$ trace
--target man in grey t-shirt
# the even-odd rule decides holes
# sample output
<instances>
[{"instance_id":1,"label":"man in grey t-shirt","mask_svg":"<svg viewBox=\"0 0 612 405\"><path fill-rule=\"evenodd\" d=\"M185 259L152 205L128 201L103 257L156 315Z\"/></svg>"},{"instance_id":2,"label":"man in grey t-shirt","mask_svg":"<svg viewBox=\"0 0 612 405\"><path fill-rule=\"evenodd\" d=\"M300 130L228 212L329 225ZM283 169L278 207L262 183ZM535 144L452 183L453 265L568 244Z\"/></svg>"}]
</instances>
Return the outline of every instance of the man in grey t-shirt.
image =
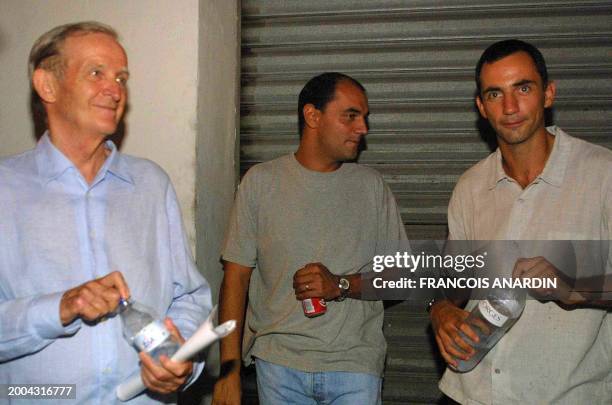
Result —
<instances>
[{"instance_id":1,"label":"man in grey t-shirt","mask_svg":"<svg viewBox=\"0 0 612 405\"><path fill-rule=\"evenodd\" d=\"M368 268L374 255L399 249L399 244L407 238L392 194L377 171L349 162L357 157L359 146L367 132L368 103L365 88L353 79L340 73L325 73L310 80L300 93L298 106L300 142L297 152L256 166L245 175L237 193L223 250L224 276L220 297L220 321L234 318L245 335L241 344L239 333L228 337L221 343L221 362L231 365L230 372L219 380L215 387L214 403L240 403L240 357L248 364L255 359L260 402L265 404L310 403L321 401L338 404L368 404L380 402L380 391L386 344L382 332L383 310L382 302L361 300L361 273ZM323 298L327 304L326 314L313 318L304 316L301 301L309 298Z\"/></svg>"}]
</instances>

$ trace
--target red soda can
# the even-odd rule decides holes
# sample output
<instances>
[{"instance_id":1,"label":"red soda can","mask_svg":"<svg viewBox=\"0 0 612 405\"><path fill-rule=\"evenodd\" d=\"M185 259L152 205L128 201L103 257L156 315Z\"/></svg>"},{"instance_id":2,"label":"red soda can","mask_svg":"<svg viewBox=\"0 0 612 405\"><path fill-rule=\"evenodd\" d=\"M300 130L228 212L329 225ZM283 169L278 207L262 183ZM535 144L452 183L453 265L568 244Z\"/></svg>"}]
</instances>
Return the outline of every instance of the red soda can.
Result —
<instances>
[{"instance_id":1,"label":"red soda can","mask_svg":"<svg viewBox=\"0 0 612 405\"><path fill-rule=\"evenodd\" d=\"M309 298L303 300L302 303L304 314L305 316L310 318L322 315L326 312L326 301L322 298Z\"/></svg>"}]
</instances>

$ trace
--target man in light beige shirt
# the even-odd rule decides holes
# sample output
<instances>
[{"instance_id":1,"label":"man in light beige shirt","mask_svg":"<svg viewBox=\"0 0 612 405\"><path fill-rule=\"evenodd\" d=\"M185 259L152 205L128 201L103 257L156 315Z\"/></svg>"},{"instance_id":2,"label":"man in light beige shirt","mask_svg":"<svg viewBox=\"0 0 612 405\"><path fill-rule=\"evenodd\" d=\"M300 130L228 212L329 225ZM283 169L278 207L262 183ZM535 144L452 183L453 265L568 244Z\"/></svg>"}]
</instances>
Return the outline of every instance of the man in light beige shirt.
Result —
<instances>
[{"instance_id":1,"label":"man in light beige shirt","mask_svg":"<svg viewBox=\"0 0 612 405\"><path fill-rule=\"evenodd\" d=\"M460 178L449 204L449 238L457 240L611 240L612 236L612 151L569 136L558 127L545 127L544 110L552 106L556 88L548 79L544 60L540 52L530 44L514 39L493 44L483 53L475 71L478 93L476 102L481 114L495 130L499 149L471 168ZM456 401L467 404L550 403L573 404L612 404L612 323L609 300L587 301L579 295L559 294L554 301L528 300L522 317L473 370L461 374L448 368L440 383L441 390ZM474 353L472 346L459 335L459 330L474 340L475 335L465 322L468 312L459 307L460 303L443 298L430 305L432 324L442 356L452 366L457 366L457 359L468 360ZM537 277L553 274L555 267L540 257L519 259L514 270L514 277ZM610 262L609 255L605 266L609 278Z\"/></svg>"}]
</instances>

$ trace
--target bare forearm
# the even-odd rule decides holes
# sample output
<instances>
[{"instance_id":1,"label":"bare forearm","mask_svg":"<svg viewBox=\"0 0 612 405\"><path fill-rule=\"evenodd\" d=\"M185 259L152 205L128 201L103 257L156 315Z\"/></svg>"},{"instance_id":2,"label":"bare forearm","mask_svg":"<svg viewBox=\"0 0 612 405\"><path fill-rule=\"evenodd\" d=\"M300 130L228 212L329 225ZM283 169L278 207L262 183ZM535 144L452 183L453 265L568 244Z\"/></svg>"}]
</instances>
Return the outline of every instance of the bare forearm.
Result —
<instances>
[{"instance_id":1,"label":"bare forearm","mask_svg":"<svg viewBox=\"0 0 612 405\"><path fill-rule=\"evenodd\" d=\"M612 274L580 279L573 284L575 288L564 303L571 306L583 308L589 308L612 309Z\"/></svg>"},{"instance_id":2,"label":"bare forearm","mask_svg":"<svg viewBox=\"0 0 612 405\"><path fill-rule=\"evenodd\" d=\"M220 341L221 374L215 385L212 403L216 405L241 404L241 380L240 376L241 362L241 345L244 322L248 287L252 269L232 262L224 262L224 275L221 287L220 296L219 321L224 322L232 319L236 321L236 332L229 335Z\"/></svg>"},{"instance_id":3,"label":"bare forearm","mask_svg":"<svg viewBox=\"0 0 612 405\"><path fill-rule=\"evenodd\" d=\"M231 364L231 371L236 372L240 370L241 349L242 333L244 324L246 305L246 300L251 271L250 268L238 265L234 263L225 263L224 267L225 271L220 293L219 324L232 319L236 321L236 332L229 335L221 341L220 348L221 364Z\"/></svg>"}]
</instances>

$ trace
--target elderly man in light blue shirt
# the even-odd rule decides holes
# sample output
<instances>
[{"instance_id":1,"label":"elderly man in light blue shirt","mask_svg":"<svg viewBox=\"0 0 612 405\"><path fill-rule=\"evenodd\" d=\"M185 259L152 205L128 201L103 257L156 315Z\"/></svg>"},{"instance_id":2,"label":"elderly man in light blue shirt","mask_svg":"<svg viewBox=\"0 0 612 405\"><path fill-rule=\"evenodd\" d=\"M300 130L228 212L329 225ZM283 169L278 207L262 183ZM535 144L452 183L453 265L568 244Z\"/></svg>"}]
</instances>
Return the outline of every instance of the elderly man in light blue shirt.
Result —
<instances>
[{"instance_id":1,"label":"elderly man in light blue shirt","mask_svg":"<svg viewBox=\"0 0 612 405\"><path fill-rule=\"evenodd\" d=\"M166 325L175 339L181 341L192 334L210 311L211 299L209 286L195 268L183 229L179 207L171 182L163 170L152 162L120 154L107 136L115 132L126 105L127 58L112 29L99 23L79 23L58 27L45 34L35 43L30 56L30 71L33 87L46 113L48 128L34 150L0 161L0 337L0 383L15 386L26 384L74 385L77 403L116 403L115 388L142 364L142 378L149 391L129 402L134 404L173 400L172 393L197 377L202 368L202 363L174 362L163 356L158 363L145 354L138 354L123 337L120 321L114 314L120 299L129 297L154 309L161 316L167 316Z\"/></svg>"}]
</instances>

